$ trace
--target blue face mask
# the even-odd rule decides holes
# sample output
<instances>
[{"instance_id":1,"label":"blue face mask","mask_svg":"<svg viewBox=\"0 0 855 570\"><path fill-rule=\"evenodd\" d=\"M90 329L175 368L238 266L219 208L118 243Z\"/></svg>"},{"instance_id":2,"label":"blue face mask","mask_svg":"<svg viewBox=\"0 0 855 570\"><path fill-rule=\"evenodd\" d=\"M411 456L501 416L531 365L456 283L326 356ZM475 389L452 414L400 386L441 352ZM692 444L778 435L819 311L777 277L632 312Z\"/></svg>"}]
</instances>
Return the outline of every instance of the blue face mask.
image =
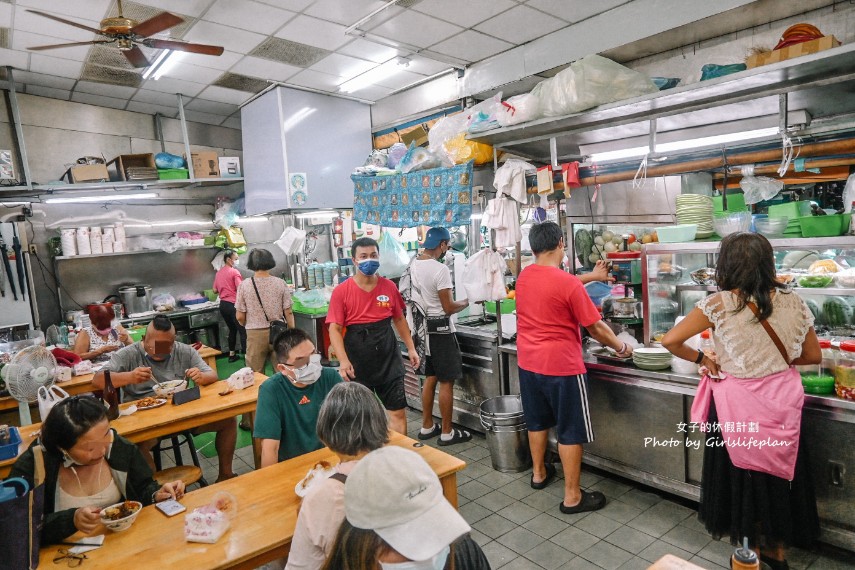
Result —
<instances>
[{"instance_id":1,"label":"blue face mask","mask_svg":"<svg viewBox=\"0 0 855 570\"><path fill-rule=\"evenodd\" d=\"M366 260L358 263L358 267L360 272L367 276L371 276L375 274L380 266L380 262L377 260Z\"/></svg>"}]
</instances>

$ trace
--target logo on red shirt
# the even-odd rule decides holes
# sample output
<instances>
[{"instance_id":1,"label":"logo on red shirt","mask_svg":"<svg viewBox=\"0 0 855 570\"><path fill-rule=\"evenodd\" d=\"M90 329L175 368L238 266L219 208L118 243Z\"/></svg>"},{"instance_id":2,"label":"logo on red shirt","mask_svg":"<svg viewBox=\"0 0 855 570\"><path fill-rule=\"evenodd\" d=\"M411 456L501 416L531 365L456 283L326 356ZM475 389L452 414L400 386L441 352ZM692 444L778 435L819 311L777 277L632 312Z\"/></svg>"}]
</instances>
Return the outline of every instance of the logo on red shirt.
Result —
<instances>
[{"instance_id":1,"label":"logo on red shirt","mask_svg":"<svg viewBox=\"0 0 855 570\"><path fill-rule=\"evenodd\" d=\"M390 297L386 295L380 295L376 297L377 301L377 306L380 308L390 308L391 306Z\"/></svg>"},{"instance_id":2,"label":"logo on red shirt","mask_svg":"<svg viewBox=\"0 0 855 570\"><path fill-rule=\"evenodd\" d=\"M297 403L300 405L304 405L310 403L310 401L307 396L304 395L300 401Z\"/></svg>"}]
</instances>

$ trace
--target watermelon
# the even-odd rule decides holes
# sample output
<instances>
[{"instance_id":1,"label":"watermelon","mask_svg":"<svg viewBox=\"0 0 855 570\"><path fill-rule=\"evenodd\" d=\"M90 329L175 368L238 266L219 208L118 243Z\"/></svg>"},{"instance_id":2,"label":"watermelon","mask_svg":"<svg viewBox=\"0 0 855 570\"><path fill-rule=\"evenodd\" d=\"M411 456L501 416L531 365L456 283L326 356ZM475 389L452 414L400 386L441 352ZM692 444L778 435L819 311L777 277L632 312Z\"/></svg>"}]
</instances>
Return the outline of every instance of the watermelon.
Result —
<instances>
[{"instance_id":1,"label":"watermelon","mask_svg":"<svg viewBox=\"0 0 855 570\"><path fill-rule=\"evenodd\" d=\"M822 312L824 319L824 323L830 327L838 327L847 325L853 322L853 308L845 297L828 297L825 301L822 308Z\"/></svg>"},{"instance_id":2,"label":"watermelon","mask_svg":"<svg viewBox=\"0 0 855 570\"><path fill-rule=\"evenodd\" d=\"M822 313L819 304L815 300L811 299L805 299L804 301L806 305L812 313L815 320L815 324L822 324Z\"/></svg>"}]
</instances>

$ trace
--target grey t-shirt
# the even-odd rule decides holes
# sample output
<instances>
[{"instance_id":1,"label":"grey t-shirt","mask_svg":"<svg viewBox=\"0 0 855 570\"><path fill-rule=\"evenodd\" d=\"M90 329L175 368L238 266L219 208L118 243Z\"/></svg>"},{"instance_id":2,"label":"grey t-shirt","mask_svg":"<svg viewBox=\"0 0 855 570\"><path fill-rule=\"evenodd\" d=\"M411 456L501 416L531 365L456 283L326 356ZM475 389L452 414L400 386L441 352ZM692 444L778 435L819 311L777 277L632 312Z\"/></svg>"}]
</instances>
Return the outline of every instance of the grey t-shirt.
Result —
<instances>
[{"instance_id":1,"label":"grey t-shirt","mask_svg":"<svg viewBox=\"0 0 855 570\"><path fill-rule=\"evenodd\" d=\"M155 380L162 382L184 378L185 371L190 368L197 368L202 372L207 372L212 370L204 361L194 348L186 344L175 342L171 353L166 360L158 362L148 358L141 342L136 342L113 353L111 359L103 369L118 372L129 372L139 367L150 367ZM124 401L136 400L145 397L154 396L153 387L154 381L150 380L143 383L127 385L122 387Z\"/></svg>"}]
</instances>

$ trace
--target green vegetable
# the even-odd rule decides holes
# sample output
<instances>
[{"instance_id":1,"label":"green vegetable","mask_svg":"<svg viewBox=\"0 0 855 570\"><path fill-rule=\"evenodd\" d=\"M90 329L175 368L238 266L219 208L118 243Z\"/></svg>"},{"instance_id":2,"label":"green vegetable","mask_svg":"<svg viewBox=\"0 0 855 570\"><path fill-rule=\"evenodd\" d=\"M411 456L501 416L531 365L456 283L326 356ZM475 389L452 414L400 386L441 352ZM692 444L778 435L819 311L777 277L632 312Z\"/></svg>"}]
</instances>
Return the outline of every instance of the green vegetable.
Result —
<instances>
[{"instance_id":1,"label":"green vegetable","mask_svg":"<svg viewBox=\"0 0 855 570\"><path fill-rule=\"evenodd\" d=\"M852 322L853 316L853 309L847 299L842 297L830 297L825 300L822 308L823 318L825 324L831 327L837 327L847 325Z\"/></svg>"},{"instance_id":2,"label":"green vegetable","mask_svg":"<svg viewBox=\"0 0 855 570\"><path fill-rule=\"evenodd\" d=\"M829 275L807 275L798 278L798 284L800 287L811 288L820 288L827 287L833 280L833 276Z\"/></svg>"},{"instance_id":3,"label":"green vegetable","mask_svg":"<svg viewBox=\"0 0 855 570\"><path fill-rule=\"evenodd\" d=\"M586 267L591 267L593 264L588 256L590 255L594 241L594 239L591 234L587 229L578 229L574 237L575 247L576 251Z\"/></svg>"}]
</instances>

